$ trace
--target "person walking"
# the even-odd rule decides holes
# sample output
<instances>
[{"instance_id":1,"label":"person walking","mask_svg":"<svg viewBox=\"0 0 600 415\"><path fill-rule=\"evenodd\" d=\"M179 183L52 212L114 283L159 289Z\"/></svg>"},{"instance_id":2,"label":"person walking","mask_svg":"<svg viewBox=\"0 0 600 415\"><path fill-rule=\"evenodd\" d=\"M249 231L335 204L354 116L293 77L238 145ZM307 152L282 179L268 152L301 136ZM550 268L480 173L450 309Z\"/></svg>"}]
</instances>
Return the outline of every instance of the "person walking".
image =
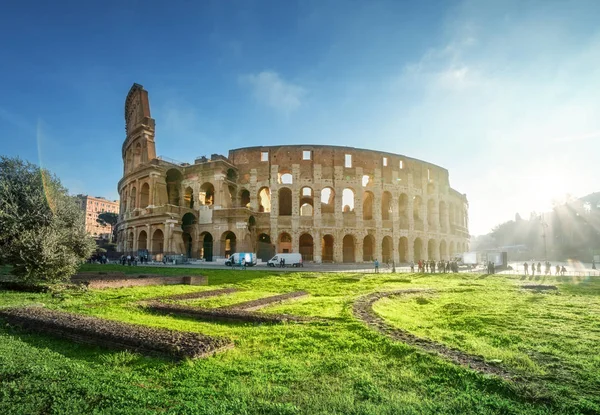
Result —
<instances>
[{"instance_id":1,"label":"person walking","mask_svg":"<svg viewBox=\"0 0 600 415\"><path fill-rule=\"evenodd\" d=\"M374 262L375 272L376 274L379 273L379 263L377 259L375 259Z\"/></svg>"},{"instance_id":2,"label":"person walking","mask_svg":"<svg viewBox=\"0 0 600 415\"><path fill-rule=\"evenodd\" d=\"M528 263L526 262L523 264L524 268L524 275L527 276L528 274Z\"/></svg>"}]
</instances>

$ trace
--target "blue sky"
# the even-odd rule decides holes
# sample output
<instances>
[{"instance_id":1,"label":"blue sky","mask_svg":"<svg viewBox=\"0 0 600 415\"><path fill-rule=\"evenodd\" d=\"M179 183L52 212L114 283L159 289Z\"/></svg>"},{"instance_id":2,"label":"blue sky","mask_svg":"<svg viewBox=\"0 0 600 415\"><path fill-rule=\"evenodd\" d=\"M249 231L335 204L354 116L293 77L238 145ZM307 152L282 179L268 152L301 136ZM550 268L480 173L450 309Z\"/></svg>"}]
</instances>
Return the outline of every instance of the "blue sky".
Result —
<instances>
[{"instance_id":1,"label":"blue sky","mask_svg":"<svg viewBox=\"0 0 600 415\"><path fill-rule=\"evenodd\" d=\"M519 212L527 218L530 211L547 209L552 199L571 193L579 197L600 189L600 2L596 1L304 1L70 1L5 1L0 20L0 154L17 156L42 165L56 173L71 192L117 198L116 185L122 174L121 145L125 137L123 108L126 94L135 81L149 90L152 115L156 120L157 154L183 161L244 146L311 143L354 146L399 153L441 165L449 170L451 185L469 197L471 232L478 235Z\"/></svg>"}]
</instances>

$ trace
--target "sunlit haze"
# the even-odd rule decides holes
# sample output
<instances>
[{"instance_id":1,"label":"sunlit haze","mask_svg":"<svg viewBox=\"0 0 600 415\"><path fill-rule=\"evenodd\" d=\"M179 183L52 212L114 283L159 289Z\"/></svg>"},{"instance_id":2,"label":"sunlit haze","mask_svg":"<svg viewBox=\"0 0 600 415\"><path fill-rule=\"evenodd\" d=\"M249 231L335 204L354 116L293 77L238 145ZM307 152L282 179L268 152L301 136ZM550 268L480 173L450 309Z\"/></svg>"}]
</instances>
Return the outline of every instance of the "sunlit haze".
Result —
<instances>
[{"instance_id":1,"label":"sunlit haze","mask_svg":"<svg viewBox=\"0 0 600 415\"><path fill-rule=\"evenodd\" d=\"M600 30L598 1L487 1L437 2L365 1L320 1L104 2L7 2L0 14L0 35L5 41L0 52L0 154L23 158L51 169L71 192L118 199L117 183L122 176L121 144L125 138L123 101L133 82L141 83L149 93L152 115L156 120L156 153L191 163L199 155L224 154L238 147L284 144L320 144L352 146L402 154L440 165L449 170L451 187L468 195L471 234L486 233L496 224L530 212L549 210L552 200L568 194L582 196L600 190Z\"/></svg>"}]
</instances>

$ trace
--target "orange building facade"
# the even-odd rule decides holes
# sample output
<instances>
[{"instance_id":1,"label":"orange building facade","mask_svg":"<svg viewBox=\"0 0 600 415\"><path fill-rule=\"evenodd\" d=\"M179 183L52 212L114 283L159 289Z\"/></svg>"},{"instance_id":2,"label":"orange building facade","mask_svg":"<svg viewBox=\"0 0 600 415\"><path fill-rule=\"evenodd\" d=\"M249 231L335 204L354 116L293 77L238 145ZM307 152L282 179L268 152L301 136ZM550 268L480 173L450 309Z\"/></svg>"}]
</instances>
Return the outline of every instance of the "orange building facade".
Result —
<instances>
[{"instance_id":1,"label":"orange building facade","mask_svg":"<svg viewBox=\"0 0 600 415\"><path fill-rule=\"evenodd\" d=\"M110 225L105 226L101 226L97 221L99 214L105 212L109 212L119 214L119 200L111 201L101 197L96 197L85 195L77 195L81 207L85 214L86 233L97 238L101 238L108 239L111 231Z\"/></svg>"}]
</instances>

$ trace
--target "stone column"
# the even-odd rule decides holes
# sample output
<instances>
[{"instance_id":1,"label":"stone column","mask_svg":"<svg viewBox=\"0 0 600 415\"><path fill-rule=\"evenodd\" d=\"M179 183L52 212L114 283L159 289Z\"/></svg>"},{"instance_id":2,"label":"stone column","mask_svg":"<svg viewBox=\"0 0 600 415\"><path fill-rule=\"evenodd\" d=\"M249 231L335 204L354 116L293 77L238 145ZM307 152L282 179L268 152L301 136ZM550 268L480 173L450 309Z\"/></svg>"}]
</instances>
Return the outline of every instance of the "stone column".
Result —
<instances>
[{"instance_id":1,"label":"stone column","mask_svg":"<svg viewBox=\"0 0 600 415\"><path fill-rule=\"evenodd\" d=\"M314 231L313 232L313 258L314 262L318 264L322 263L322 236L320 231L318 227L315 227Z\"/></svg>"}]
</instances>

